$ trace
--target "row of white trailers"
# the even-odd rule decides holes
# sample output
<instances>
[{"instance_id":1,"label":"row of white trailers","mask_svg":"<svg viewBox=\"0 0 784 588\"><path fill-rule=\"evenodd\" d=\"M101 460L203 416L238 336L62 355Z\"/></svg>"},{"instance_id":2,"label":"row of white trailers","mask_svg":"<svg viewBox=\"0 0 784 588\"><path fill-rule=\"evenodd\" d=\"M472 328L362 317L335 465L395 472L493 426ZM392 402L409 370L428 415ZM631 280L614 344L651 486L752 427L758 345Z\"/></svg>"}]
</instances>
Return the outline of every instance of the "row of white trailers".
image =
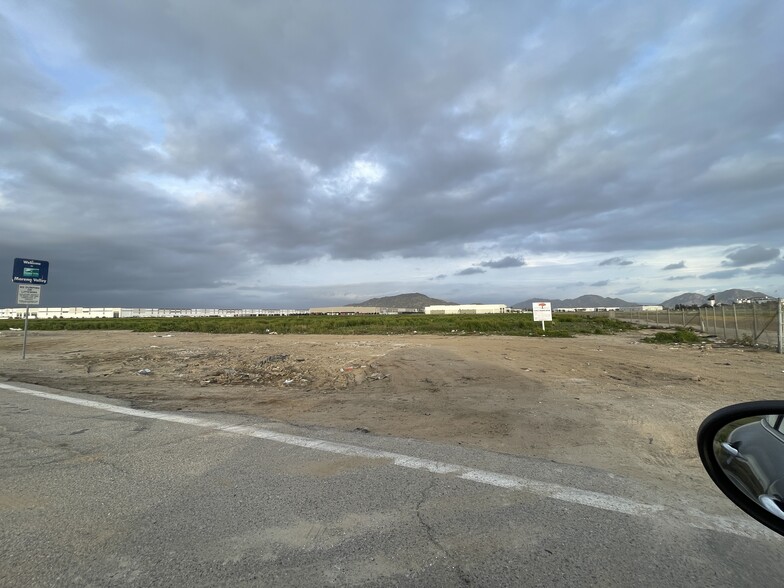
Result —
<instances>
[{"instance_id":1,"label":"row of white trailers","mask_svg":"<svg viewBox=\"0 0 784 588\"><path fill-rule=\"evenodd\" d=\"M441 305L424 307L425 314L495 314L515 312L532 312L532 308L524 309L511 307L501 304L477 304L475 305ZM616 307L569 308L562 307L553 309L554 312L561 312L584 313L614 311L620 310L651 311L661 310L664 308L659 305L649 305L624 308Z\"/></svg>"},{"instance_id":2,"label":"row of white trailers","mask_svg":"<svg viewBox=\"0 0 784 588\"><path fill-rule=\"evenodd\" d=\"M93 307L31 307L29 318L33 319L62 318L84 319L89 318L166 318L189 317L239 317L284 316L315 314L397 314L401 312L411 312L415 309L388 309L361 307L341 307L298 309L192 309ZM496 314L531 311L511 307L501 304L477 304L473 305L437 305L424 307L424 313L429 315L462 314ZM601 310L662 310L662 306L642 306L631 308L584 308L578 309L564 308L556 309L556 312L595 312ZM0 308L0 319L23 319L25 315L25 307L16 308Z\"/></svg>"},{"instance_id":3,"label":"row of white trailers","mask_svg":"<svg viewBox=\"0 0 784 588\"><path fill-rule=\"evenodd\" d=\"M33 319L60 318L84 319L89 318L167 318L190 317L246 317L269 316L284 316L308 314L308 310L282 309L176 309L152 308L129 308L71 307L31 307L29 318ZM23 319L25 315L25 308L0 308L0 319Z\"/></svg>"},{"instance_id":4,"label":"row of white trailers","mask_svg":"<svg viewBox=\"0 0 784 588\"><path fill-rule=\"evenodd\" d=\"M318 314L398 314L402 312L416 312L416 309L391 309L372 307L337 307L302 309L179 309L157 308L81 307L30 307L30 319L52 319L123 318L166 318L189 317L237 317L282 316ZM450 305L425 307L425 314L480 314L512 312L520 312L505 305ZM0 309L0 319L23 319L25 315L25 307Z\"/></svg>"},{"instance_id":5,"label":"row of white trailers","mask_svg":"<svg viewBox=\"0 0 784 588\"><path fill-rule=\"evenodd\" d=\"M300 309L190 309L94 307L30 307L29 319L50 319L127 318L166 318L189 317L237 317L282 316L318 314L336 315L353 314L398 314L402 312L416 312L416 309L389 309L362 307L339 307ZM425 314L490 314L519 311L502 305L449 305L451 306L425 307ZM0 308L0 319L23 319L25 315L25 308Z\"/></svg>"}]
</instances>

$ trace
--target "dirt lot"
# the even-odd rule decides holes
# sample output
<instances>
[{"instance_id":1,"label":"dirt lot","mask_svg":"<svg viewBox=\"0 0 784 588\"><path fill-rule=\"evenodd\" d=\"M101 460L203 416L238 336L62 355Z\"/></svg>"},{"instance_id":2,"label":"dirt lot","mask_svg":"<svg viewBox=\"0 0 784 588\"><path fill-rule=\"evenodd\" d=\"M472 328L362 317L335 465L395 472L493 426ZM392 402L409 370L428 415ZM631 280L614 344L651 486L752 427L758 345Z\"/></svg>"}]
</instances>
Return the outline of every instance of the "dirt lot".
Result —
<instances>
[{"instance_id":1,"label":"dirt lot","mask_svg":"<svg viewBox=\"0 0 784 588\"><path fill-rule=\"evenodd\" d=\"M747 400L784 398L784 357L771 351L713 345L650 345L639 342L646 332L567 339L466 336L339 336L160 334L120 332L30 332L26 360L21 360L21 332L0 331L0 377L73 391L90 392L129 400L135 407L251 414L289 423L365 430L373 434L420 438L596 467L651 482L697 488L709 484L695 453L695 433L702 418L720 406Z\"/></svg>"}]
</instances>

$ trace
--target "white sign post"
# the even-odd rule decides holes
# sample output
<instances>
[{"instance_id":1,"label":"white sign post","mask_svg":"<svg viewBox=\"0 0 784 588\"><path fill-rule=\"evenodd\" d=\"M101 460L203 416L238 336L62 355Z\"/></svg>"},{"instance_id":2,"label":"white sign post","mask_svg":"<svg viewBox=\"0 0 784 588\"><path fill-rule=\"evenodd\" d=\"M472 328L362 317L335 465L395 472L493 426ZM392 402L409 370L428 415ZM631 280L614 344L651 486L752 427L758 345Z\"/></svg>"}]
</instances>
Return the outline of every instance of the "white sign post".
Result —
<instances>
[{"instance_id":1,"label":"white sign post","mask_svg":"<svg viewBox=\"0 0 784 588\"><path fill-rule=\"evenodd\" d=\"M552 322L552 310L550 302L533 302L532 306L533 310L533 321L541 321L543 331L545 331L545 321Z\"/></svg>"},{"instance_id":2,"label":"white sign post","mask_svg":"<svg viewBox=\"0 0 784 588\"><path fill-rule=\"evenodd\" d=\"M17 299L17 304L24 304L26 308L25 311L25 316L23 342L23 348L22 359L26 359L26 346L28 327L29 309L30 305L36 305L40 304L41 285L20 285L18 286Z\"/></svg>"}]
</instances>

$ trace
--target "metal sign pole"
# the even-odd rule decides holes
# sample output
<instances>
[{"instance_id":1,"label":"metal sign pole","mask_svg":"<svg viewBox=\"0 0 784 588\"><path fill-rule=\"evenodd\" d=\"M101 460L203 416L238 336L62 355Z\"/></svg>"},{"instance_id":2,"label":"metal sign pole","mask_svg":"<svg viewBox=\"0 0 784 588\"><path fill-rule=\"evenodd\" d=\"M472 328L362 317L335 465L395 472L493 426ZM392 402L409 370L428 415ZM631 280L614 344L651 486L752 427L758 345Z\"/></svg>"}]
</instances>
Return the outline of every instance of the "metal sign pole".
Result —
<instances>
[{"instance_id":1,"label":"metal sign pole","mask_svg":"<svg viewBox=\"0 0 784 588\"><path fill-rule=\"evenodd\" d=\"M25 316L22 359L26 359L26 345L30 304L40 305L40 294L42 285L48 284L49 261L23 258L15 258L13 267L12 282L19 284L17 292L17 304L25 304Z\"/></svg>"},{"instance_id":2,"label":"metal sign pole","mask_svg":"<svg viewBox=\"0 0 784 588\"><path fill-rule=\"evenodd\" d=\"M23 342L22 359L24 360L26 357L26 346L28 327L29 305L26 306L25 315L24 329Z\"/></svg>"}]
</instances>

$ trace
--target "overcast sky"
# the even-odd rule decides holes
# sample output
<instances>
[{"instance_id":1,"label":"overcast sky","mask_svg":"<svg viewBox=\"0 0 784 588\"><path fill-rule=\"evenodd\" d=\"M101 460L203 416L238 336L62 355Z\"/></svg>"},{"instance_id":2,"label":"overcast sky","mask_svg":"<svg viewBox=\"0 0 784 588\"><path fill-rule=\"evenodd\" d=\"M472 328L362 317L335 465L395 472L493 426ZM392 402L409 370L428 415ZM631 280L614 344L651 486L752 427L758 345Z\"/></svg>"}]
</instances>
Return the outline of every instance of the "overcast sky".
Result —
<instances>
[{"instance_id":1,"label":"overcast sky","mask_svg":"<svg viewBox=\"0 0 784 588\"><path fill-rule=\"evenodd\" d=\"M333 0L248 2L243 0L0 1L0 263L8 274L0 287L0 307L17 305L11 275L15 256L50 260L50 284L44 287L42 306L112 306L290 308L358 302L373 297L416 291L457 302L515 303L530 297L567 298L589 293L657 303L680 293L746 288L784 297L784 3L779 0L622 2Z\"/></svg>"}]
</instances>

